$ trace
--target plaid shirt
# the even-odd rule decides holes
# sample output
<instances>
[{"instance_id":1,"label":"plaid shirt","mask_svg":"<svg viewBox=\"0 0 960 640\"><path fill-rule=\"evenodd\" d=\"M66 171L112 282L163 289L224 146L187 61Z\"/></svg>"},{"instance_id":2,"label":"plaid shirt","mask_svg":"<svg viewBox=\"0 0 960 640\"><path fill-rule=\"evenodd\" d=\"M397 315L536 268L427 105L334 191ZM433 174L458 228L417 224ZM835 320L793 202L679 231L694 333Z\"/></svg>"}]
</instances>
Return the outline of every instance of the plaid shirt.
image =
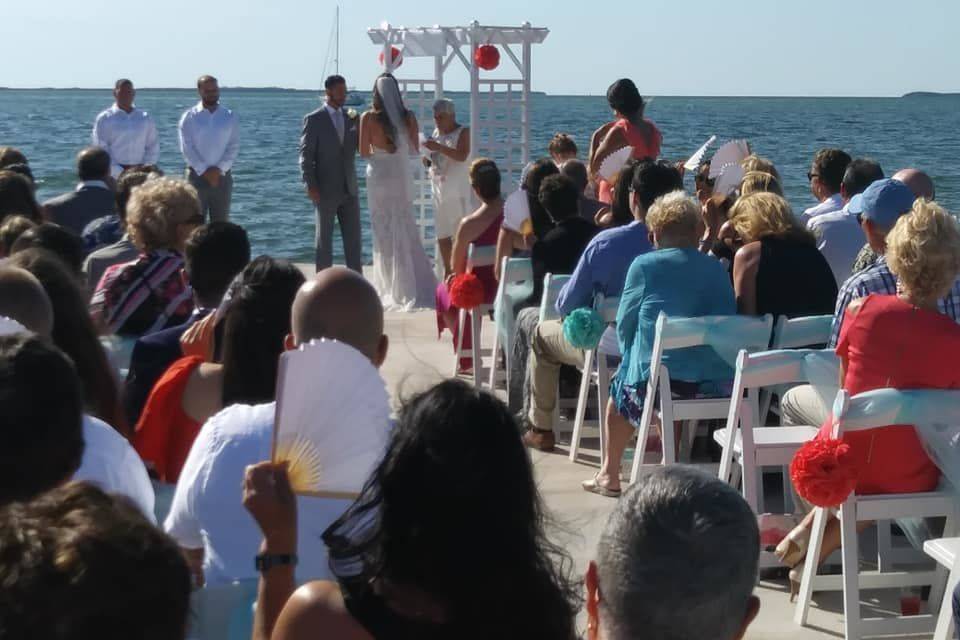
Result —
<instances>
[{"instance_id":1,"label":"plaid shirt","mask_svg":"<svg viewBox=\"0 0 960 640\"><path fill-rule=\"evenodd\" d=\"M871 294L892 295L896 293L897 278L890 270L884 256L880 256L873 265L852 276L844 283L839 292L828 347L836 348L846 309L852 301L863 298ZM960 322L960 279L958 279L946 297L938 301L939 311L954 320Z\"/></svg>"}]
</instances>

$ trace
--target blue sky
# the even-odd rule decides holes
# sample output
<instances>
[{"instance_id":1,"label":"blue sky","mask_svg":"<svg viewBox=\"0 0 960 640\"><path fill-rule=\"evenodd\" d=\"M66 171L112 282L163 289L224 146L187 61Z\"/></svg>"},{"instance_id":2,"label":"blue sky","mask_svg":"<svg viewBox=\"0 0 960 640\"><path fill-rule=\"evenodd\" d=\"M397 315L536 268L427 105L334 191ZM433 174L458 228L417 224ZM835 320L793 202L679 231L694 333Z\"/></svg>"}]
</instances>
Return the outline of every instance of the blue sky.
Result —
<instances>
[{"instance_id":1,"label":"blue sky","mask_svg":"<svg viewBox=\"0 0 960 640\"><path fill-rule=\"evenodd\" d=\"M463 25L475 19L488 24L519 24L526 21L552 30L545 43L534 48L533 89L566 94L599 94L615 77L632 77L645 95L898 95L911 90L960 91L960 2L956 0L802 0L796 1L716 0L607 0L600 2L545 0L446 0L355 0L342 8L341 71L352 85L367 89L378 71L375 48L365 30L386 20L398 26ZM189 86L200 73L213 73L226 85L318 88L335 6L333 1L279 0L170 0L118 3L113 0L36 0L4 2L4 48L9 63L0 67L0 86L108 87L117 76L130 76L138 86ZM457 71L448 75L447 88L466 89L466 74ZM433 68L410 61L401 71L418 76Z\"/></svg>"}]
</instances>

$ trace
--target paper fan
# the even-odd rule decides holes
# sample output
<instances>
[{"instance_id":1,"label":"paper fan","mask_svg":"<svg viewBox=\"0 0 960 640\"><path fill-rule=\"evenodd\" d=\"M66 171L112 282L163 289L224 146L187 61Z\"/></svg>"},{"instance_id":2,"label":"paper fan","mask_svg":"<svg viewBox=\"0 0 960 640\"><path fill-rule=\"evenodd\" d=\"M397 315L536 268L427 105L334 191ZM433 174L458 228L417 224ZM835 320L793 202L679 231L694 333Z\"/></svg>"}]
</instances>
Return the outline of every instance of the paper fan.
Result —
<instances>
[{"instance_id":1,"label":"paper fan","mask_svg":"<svg viewBox=\"0 0 960 640\"><path fill-rule=\"evenodd\" d=\"M720 173L714 185L714 192L726 195L732 194L739 186L745 173L742 167L739 163L728 163L720 168ZM711 163L711 171L713 166Z\"/></svg>"},{"instance_id":2,"label":"paper fan","mask_svg":"<svg viewBox=\"0 0 960 640\"><path fill-rule=\"evenodd\" d=\"M529 202L527 197L527 193L524 189L520 189L509 195L504 204L504 219L503 226L510 230L520 233L525 233L525 222L529 226L530 214Z\"/></svg>"},{"instance_id":3,"label":"paper fan","mask_svg":"<svg viewBox=\"0 0 960 640\"><path fill-rule=\"evenodd\" d=\"M0 336L5 336L14 335L22 333L30 333L26 327L16 320L4 316L0 316Z\"/></svg>"},{"instance_id":4,"label":"paper fan","mask_svg":"<svg viewBox=\"0 0 960 640\"><path fill-rule=\"evenodd\" d=\"M598 173L604 180L610 181L614 179L630 158L633 152L633 147L627 146L618 149L610 154L601 162Z\"/></svg>"},{"instance_id":5,"label":"paper fan","mask_svg":"<svg viewBox=\"0 0 960 640\"><path fill-rule=\"evenodd\" d=\"M716 135L712 135L683 165L686 171L695 171L701 163L708 149L716 139Z\"/></svg>"},{"instance_id":6,"label":"paper fan","mask_svg":"<svg viewBox=\"0 0 960 640\"><path fill-rule=\"evenodd\" d=\"M297 494L340 499L353 499L358 495L367 479L383 456L390 430L390 404L384 381L370 361L357 350L338 341L320 340L282 354L280 362L272 458L274 462L286 461L292 487Z\"/></svg>"},{"instance_id":7,"label":"paper fan","mask_svg":"<svg viewBox=\"0 0 960 640\"><path fill-rule=\"evenodd\" d=\"M726 143L717 150L711 160L711 166L709 174L709 179L714 179L720 176L720 173L723 167L728 164L740 164L745 158L751 154L749 143L745 140L734 140Z\"/></svg>"}]
</instances>

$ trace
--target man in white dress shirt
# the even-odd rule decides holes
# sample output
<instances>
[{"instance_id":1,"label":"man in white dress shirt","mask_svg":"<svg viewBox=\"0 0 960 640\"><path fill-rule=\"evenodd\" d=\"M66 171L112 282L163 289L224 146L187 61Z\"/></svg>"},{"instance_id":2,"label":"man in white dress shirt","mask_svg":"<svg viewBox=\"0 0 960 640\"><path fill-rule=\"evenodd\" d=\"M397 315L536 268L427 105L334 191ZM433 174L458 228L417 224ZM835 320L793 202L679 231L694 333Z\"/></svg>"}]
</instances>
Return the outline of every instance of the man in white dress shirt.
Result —
<instances>
[{"instance_id":1,"label":"man in white dress shirt","mask_svg":"<svg viewBox=\"0 0 960 640\"><path fill-rule=\"evenodd\" d=\"M115 104L98 115L95 122L92 135L92 145L105 149L109 153L111 160L111 176L116 177L125 169L130 167L156 165L159 155L159 146L156 126L152 117L146 112L134 106L134 100L136 93L133 83L128 79L121 79L116 81L114 90Z\"/></svg>"},{"instance_id":2,"label":"man in white dress shirt","mask_svg":"<svg viewBox=\"0 0 960 640\"><path fill-rule=\"evenodd\" d=\"M807 175L812 193L817 200L819 204L805 210L800 217L801 224L805 226L815 217L842 209L844 205L841 193L841 185L845 170L851 161L851 157L845 152L839 149L826 148L817 151L810 170Z\"/></svg>"},{"instance_id":3,"label":"man in white dress shirt","mask_svg":"<svg viewBox=\"0 0 960 640\"><path fill-rule=\"evenodd\" d=\"M228 221L233 183L231 170L237 156L239 147L239 125L237 116L230 110L219 105L220 93L217 78L206 75L198 79L197 86L201 101L182 115L179 125L180 148L187 165L187 179L197 190L200 198L202 212L212 221Z\"/></svg>"}]
</instances>

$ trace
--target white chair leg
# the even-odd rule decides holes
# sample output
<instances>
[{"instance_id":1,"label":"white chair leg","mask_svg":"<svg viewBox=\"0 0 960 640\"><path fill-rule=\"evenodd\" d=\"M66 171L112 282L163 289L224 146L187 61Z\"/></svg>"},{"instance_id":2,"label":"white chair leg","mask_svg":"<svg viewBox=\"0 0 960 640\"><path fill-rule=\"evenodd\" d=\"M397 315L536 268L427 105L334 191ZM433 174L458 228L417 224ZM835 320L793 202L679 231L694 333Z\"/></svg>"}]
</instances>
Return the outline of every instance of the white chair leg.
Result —
<instances>
[{"instance_id":1,"label":"white chair leg","mask_svg":"<svg viewBox=\"0 0 960 640\"><path fill-rule=\"evenodd\" d=\"M940 600L941 604L933 637L933 640L949 640L954 638L952 600L952 594L957 585L960 580L960 567L956 567L950 572L947 584L947 588ZM932 598L933 593L931 590L931 597L929 601L931 605L937 601Z\"/></svg>"},{"instance_id":2,"label":"white chair leg","mask_svg":"<svg viewBox=\"0 0 960 640\"><path fill-rule=\"evenodd\" d=\"M464 332L466 323L465 319L466 311L461 308L458 312L457 328L458 328L455 352L455 356L453 370L453 377L457 377L460 369L460 362L463 350Z\"/></svg>"},{"instance_id":3,"label":"white chair leg","mask_svg":"<svg viewBox=\"0 0 960 640\"><path fill-rule=\"evenodd\" d=\"M587 351L584 359L584 363L579 392L573 432L571 438L569 457L571 462L576 462L589 394L589 390L592 374L593 351ZM557 407L559 404L559 391L558 389L557 400Z\"/></svg>"},{"instance_id":4,"label":"white chair leg","mask_svg":"<svg viewBox=\"0 0 960 640\"><path fill-rule=\"evenodd\" d=\"M638 429L637 440L635 448L630 480L631 483L636 482L639 477L640 469L642 465L649 432L652 420L655 396L655 380L651 380L647 382L646 391L646 397L641 416L641 423Z\"/></svg>"},{"instance_id":5,"label":"white chair leg","mask_svg":"<svg viewBox=\"0 0 960 640\"><path fill-rule=\"evenodd\" d=\"M956 584L951 582L955 577L956 571L949 571L937 562L936 571L936 577L932 585L928 600L931 605L937 602L943 601L952 618L952 608L951 597ZM957 519L955 513L947 516L944 527L943 537L952 537L956 535ZM960 574L956 577L960 578ZM938 620L938 628L940 624Z\"/></svg>"},{"instance_id":6,"label":"white chair leg","mask_svg":"<svg viewBox=\"0 0 960 640\"><path fill-rule=\"evenodd\" d=\"M881 520L876 522L877 534L877 564L879 572L888 572L893 570L893 551L891 528L891 522L886 520Z\"/></svg>"},{"instance_id":7,"label":"white chair leg","mask_svg":"<svg viewBox=\"0 0 960 640\"><path fill-rule=\"evenodd\" d=\"M663 465L675 464L677 460L675 427L673 414L672 399L669 376L661 373L660 380L660 403L661 433L663 457Z\"/></svg>"},{"instance_id":8,"label":"white chair leg","mask_svg":"<svg viewBox=\"0 0 960 640\"><path fill-rule=\"evenodd\" d=\"M742 473L743 473L742 482L742 492L745 500L754 512L758 514L763 513L760 509L758 493L758 486L760 473L754 460L748 458L744 455L741 459Z\"/></svg>"},{"instance_id":9,"label":"white chair leg","mask_svg":"<svg viewBox=\"0 0 960 640\"><path fill-rule=\"evenodd\" d=\"M597 390L598 412L598 423L600 430L600 448L601 460L605 456L607 444L605 436L606 408L609 397L609 392L610 376L606 361L607 356L598 351L596 355L597 365Z\"/></svg>"},{"instance_id":10,"label":"white chair leg","mask_svg":"<svg viewBox=\"0 0 960 640\"><path fill-rule=\"evenodd\" d=\"M861 622L859 592L859 561L855 496L851 496L840 508L841 542L841 551L843 575L843 592L845 640L859 640Z\"/></svg>"},{"instance_id":11,"label":"white chair leg","mask_svg":"<svg viewBox=\"0 0 960 640\"><path fill-rule=\"evenodd\" d=\"M482 388L482 378L481 341L481 329L482 317L479 310L474 310L471 314L472 338L473 379L475 387Z\"/></svg>"},{"instance_id":12,"label":"white chair leg","mask_svg":"<svg viewBox=\"0 0 960 640\"><path fill-rule=\"evenodd\" d=\"M813 586L818 567L817 561L809 561L804 563L804 569L802 575L794 617L795 624L806 626L808 615L813 593ZM816 507L813 524L808 546L807 559L818 559L820 555L827 521L830 516L827 510Z\"/></svg>"},{"instance_id":13,"label":"white chair leg","mask_svg":"<svg viewBox=\"0 0 960 640\"><path fill-rule=\"evenodd\" d=\"M494 329L494 338L492 352L492 359L490 367L489 384L489 389L492 393L497 389L497 379L496 377L499 363L500 333L495 327Z\"/></svg>"}]
</instances>

